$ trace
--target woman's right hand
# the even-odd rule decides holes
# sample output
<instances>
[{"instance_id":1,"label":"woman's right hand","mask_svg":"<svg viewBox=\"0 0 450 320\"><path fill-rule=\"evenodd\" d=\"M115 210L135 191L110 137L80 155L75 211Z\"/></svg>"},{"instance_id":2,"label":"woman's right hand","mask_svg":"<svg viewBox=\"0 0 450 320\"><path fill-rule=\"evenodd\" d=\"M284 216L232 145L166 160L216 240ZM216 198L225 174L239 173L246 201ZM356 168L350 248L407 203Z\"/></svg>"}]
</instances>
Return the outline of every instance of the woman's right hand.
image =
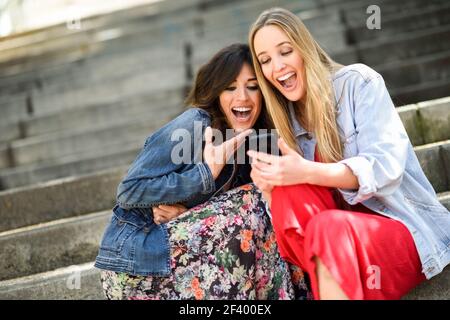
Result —
<instances>
[{"instance_id":1,"label":"woman's right hand","mask_svg":"<svg viewBox=\"0 0 450 320\"><path fill-rule=\"evenodd\" d=\"M166 223L174 219L183 213L188 210L186 207L180 204L175 204L171 205L160 205L156 207L153 207L153 217L154 223L158 225L162 223Z\"/></svg>"},{"instance_id":2,"label":"woman's right hand","mask_svg":"<svg viewBox=\"0 0 450 320\"><path fill-rule=\"evenodd\" d=\"M214 180L218 177L221 171L229 159L241 145L245 141L245 137L252 133L252 129L248 129L240 133L234 137L226 141L219 145L214 146L212 140L213 136L213 132L211 127L207 127L205 131L205 147L203 153L204 162L207 164L210 169L213 176Z\"/></svg>"}]
</instances>

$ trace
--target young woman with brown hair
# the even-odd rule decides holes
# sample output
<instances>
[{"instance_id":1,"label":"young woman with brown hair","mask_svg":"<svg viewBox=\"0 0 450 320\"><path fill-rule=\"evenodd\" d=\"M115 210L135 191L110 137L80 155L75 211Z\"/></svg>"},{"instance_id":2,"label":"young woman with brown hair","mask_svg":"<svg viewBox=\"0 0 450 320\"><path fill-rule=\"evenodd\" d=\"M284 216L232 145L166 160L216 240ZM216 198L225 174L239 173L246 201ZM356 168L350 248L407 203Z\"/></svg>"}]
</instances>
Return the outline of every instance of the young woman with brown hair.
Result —
<instances>
[{"instance_id":1,"label":"young woman with brown hair","mask_svg":"<svg viewBox=\"0 0 450 320\"><path fill-rule=\"evenodd\" d=\"M295 268L291 272L287 264L279 256L272 227L259 191L250 183L250 165L225 161L234 156L237 146L241 144L250 129L269 128L262 98L252 65L251 55L247 45L237 44L224 48L199 70L192 90L187 101L191 108L148 137L142 150L118 187L117 202L101 243L95 266L103 270L101 276L106 296L110 299L287 299L307 297L306 286L300 270ZM212 142L212 127L223 133L227 129L232 129L239 134L218 145ZM177 147L181 136L185 142L180 162ZM293 278L296 286L294 291Z\"/></svg>"}]
</instances>

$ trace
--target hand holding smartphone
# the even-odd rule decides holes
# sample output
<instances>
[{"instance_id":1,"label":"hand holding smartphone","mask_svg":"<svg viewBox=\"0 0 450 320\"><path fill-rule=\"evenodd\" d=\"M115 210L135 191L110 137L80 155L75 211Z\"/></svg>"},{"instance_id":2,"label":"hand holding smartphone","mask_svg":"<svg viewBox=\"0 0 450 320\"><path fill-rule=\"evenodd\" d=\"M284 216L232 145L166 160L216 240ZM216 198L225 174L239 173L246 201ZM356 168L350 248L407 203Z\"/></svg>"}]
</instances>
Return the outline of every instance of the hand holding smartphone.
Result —
<instances>
[{"instance_id":1,"label":"hand holding smartphone","mask_svg":"<svg viewBox=\"0 0 450 320\"><path fill-rule=\"evenodd\" d=\"M266 153L274 155L280 155L278 144L278 140L279 136L273 132L268 133L256 134L248 135L246 143L248 143L248 150L254 150L254 151Z\"/></svg>"}]
</instances>

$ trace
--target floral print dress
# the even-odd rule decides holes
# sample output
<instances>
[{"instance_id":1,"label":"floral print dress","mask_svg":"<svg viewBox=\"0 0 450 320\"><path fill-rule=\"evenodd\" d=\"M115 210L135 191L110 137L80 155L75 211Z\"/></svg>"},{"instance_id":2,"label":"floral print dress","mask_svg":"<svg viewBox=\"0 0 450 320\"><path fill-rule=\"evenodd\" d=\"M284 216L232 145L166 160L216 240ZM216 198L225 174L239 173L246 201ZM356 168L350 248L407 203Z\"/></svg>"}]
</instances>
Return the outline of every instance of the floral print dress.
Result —
<instances>
[{"instance_id":1,"label":"floral print dress","mask_svg":"<svg viewBox=\"0 0 450 320\"><path fill-rule=\"evenodd\" d=\"M307 284L308 280L300 268L288 264L280 257L269 215L266 211L266 206L261 194L253 184L247 184L212 198L208 201L189 210L167 224L171 249L171 275L166 277L138 276L110 271L101 271L101 280L107 299L198 299L226 299L230 300L251 299L311 299L312 297Z\"/></svg>"}]
</instances>

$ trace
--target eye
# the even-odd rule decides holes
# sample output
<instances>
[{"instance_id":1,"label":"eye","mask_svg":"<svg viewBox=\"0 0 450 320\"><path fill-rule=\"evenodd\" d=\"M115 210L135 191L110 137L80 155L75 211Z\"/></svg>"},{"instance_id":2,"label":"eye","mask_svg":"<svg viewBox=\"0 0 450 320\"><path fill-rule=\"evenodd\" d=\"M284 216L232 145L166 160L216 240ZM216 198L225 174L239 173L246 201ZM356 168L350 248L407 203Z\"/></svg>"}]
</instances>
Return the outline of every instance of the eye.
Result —
<instances>
[{"instance_id":1,"label":"eye","mask_svg":"<svg viewBox=\"0 0 450 320\"><path fill-rule=\"evenodd\" d=\"M233 91L237 88L234 86L230 86L225 89L227 91Z\"/></svg>"},{"instance_id":2,"label":"eye","mask_svg":"<svg viewBox=\"0 0 450 320\"><path fill-rule=\"evenodd\" d=\"M289 50L282 51L281 54L282 56L286 56L290 54L290 52L291 54L293 50L291 49L287 49Z\"/></svg>"},{"instance_id":3,"label":"eye","mask_svg":"<svg viewBox=\"0 0 450 320\"><path fill-rule=\"evenodd\" d=\"M270 58L264 58L260 60L260 64L262 65L268 63L270 60Z\"/></svg>"},{"instance_id":4,"label":"eye","mask_svg":"<svg viewBox=\"0 0 450 320\"><path fill-rule=\"evenodd\" d=\"M259 90L259 86L257 85L251 85L247 86L248 89L252 91L255 91Z\"/></svg>"}]
</instances>

